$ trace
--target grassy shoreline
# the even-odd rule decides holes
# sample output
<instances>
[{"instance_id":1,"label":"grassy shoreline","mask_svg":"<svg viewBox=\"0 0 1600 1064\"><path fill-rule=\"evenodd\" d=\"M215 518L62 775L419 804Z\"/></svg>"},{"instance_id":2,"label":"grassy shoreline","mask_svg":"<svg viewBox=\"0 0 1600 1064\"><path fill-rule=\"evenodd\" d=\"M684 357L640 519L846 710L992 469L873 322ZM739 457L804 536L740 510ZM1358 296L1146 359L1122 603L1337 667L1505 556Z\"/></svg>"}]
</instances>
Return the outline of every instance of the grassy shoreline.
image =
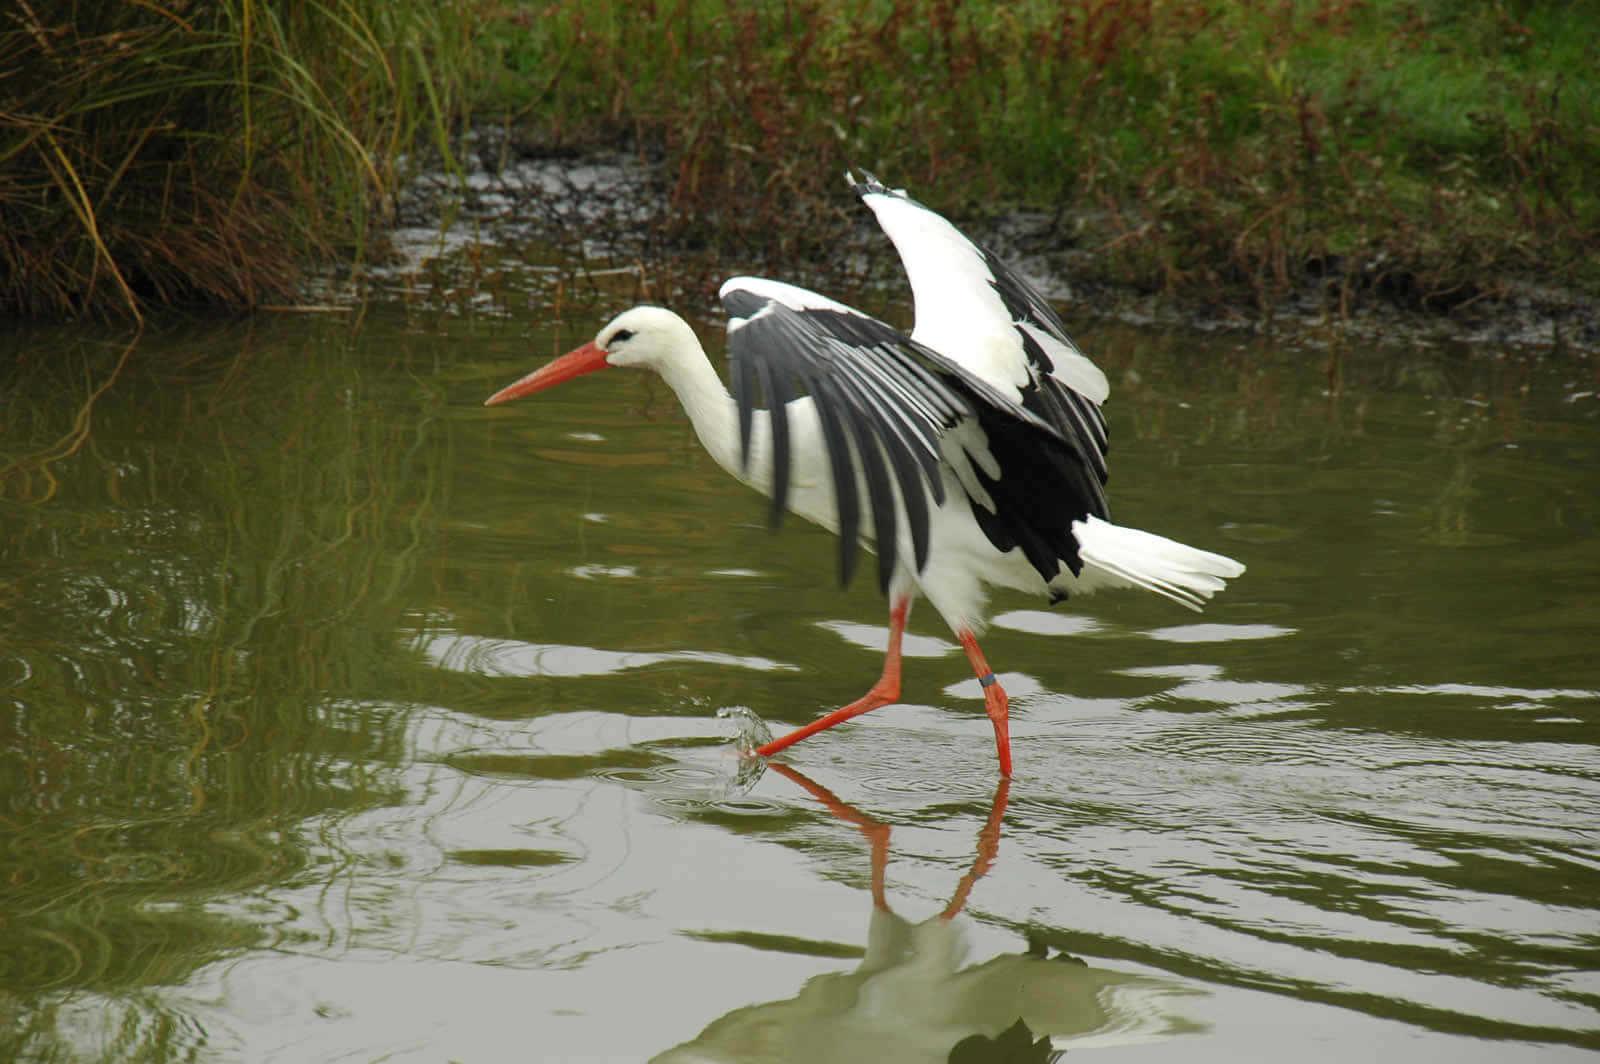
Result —
<instances>
[{"instance_id":1,"label":"grassy shoreline","mask_svg":"<svg viewBox=\"0 0 1600 1064\"><path fill-rule=\"evenodd\" d=\"M858 216L835 182L847 166L867 167L982 233L1033 217L1025 241L1079 287L1169 297L1220 315L1269 319L1288 306L1341 316L1369 306L1482 317L1536 297L1594 312L1600 293L1600 87L1589 66L1600 49L1600 6L1539 0L1027 0L1005 6L953 0L554 0L538 5L370 0L223 0L203 6L32 0L0 25L10 105L0 109L0 316L139 318L145 309L198 303L244 309L294 297L304 267L318 260L359 264L387 225L419 155L444 155L466 122L499 126L528 155L623 149L651 162L652 246L743 264L825 262L851 253Z\"/></svg>"},{"instance_id":2,"label":"grassy shoreline","mask_svg":"<svg viewBox=\"0 0 1600 1064\"><path fill-rule=\"evenodd\" d=\"M1596 298L1600 290L1600 87L1587 65L1600 50L1600 19L1591 5L1403 0L1200 3L1108 0L999 6L916 0L847 5L840 0L605 2L561 0L501 14L479 39L497 76L483 87L479 111L499 114L539 151L626 144L663 166L674 236L684 245L779 258L824 254L839 225L836 177L848 164L862 165L969 220L1016 209L1055 214L1057 251L1073 257L1074 279L1268 314L1288 301L1314 301L1340 312L1375 303L1432 313L1473 312L1519 298L1531 283Z\"/></svg>"}]
</instances>

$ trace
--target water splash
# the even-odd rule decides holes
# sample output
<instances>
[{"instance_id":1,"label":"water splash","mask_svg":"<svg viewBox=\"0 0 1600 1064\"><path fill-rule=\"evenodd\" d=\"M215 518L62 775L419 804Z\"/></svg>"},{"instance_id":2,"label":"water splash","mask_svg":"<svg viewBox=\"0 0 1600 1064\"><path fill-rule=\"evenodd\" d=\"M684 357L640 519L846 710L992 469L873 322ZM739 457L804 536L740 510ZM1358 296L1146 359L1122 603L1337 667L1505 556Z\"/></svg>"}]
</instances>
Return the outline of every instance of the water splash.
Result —
<instances>
[{"instance_id":1,"label":"water splash","mask_svg":"<svg viewBox=\"0 0 1600 1064\"><path fill-rule=\"evenodd\" d=\"M774 737L768 727L761 718L748 708L743 706L730 706L718 710L716 716L721 719L732 721L736 730L732 740L736 749L742 754L753 755L756 749L772 741Z\"/></svg>"},{"instance_id":2,"label":"water splash","mask_svg":"<svg viewBox=\"0 0 1600 1064\"><path fill-rule=\"evenodd\" d=\"M767 765L766 759L757 754L755 750L774 739L771 731L761 718L745 706L730 706L718 710L716 716L734 723L735 730L731 740L736 757L736 764L733 774L726 782L723 797L733 797L748 793L765 772Z\"/></svg>"}]
</instances>

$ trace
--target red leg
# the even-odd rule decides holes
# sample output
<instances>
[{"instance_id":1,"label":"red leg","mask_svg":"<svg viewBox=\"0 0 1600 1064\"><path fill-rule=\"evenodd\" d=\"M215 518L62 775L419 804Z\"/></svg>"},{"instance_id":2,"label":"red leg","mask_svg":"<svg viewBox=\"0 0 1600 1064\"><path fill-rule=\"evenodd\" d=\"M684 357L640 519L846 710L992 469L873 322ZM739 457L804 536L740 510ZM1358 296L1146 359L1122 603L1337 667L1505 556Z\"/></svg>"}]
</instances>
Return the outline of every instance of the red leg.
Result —
<instances>
[{"instance_id":1,"label":"red leg","mask_svg":"<svg viewBox=\"0 0 1600 1064\"><path fill-rule=\"evenodd\" d=\"M983 687L987 712L994 729L1000 770L1002 777L1011 777L1012 771L1009 743L1008 697L994 675L970 631L961 631L959 637L971 664Z\"/></svg>"},{"instance_id":2,"label":"red leg","mask_svg":"<svg viewBox=\"0 0 1600 1064\"><path fill-rule=\"evenodd\" d=\"M800 741L828 728L895 701L899 697L901 673L901 643L910 603L909 597L901 597L895 601L891 610L888 646L882 675L869 691L856 701L782 737L757 748L756 753L764 757L769 757Z\"/></svg>"}]
</instances>

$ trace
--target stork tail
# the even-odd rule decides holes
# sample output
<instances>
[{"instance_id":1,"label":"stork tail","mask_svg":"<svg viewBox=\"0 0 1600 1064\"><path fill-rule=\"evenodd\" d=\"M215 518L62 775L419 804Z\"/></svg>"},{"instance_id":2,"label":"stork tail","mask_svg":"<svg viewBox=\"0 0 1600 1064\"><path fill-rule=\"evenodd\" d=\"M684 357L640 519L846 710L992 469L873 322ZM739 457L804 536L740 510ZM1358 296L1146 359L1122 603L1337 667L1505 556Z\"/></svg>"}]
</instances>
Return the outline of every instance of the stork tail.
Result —
<instances>
[{"instance_id":1,"label":"stork tail","mask_svg":"<svg viewBox=\"0 0 1600 1064\"><path fill-rule=\"evenodd\" d=\"M1230 579L1242 575L1246 566L1226 556L1202 550L1148 532L1116 525L1091 516L1072 525L1084 566L1083 577L1086 590L1096 587L1137 587L1149 590L1196 611Z\"/></svg>"}]
</instances>

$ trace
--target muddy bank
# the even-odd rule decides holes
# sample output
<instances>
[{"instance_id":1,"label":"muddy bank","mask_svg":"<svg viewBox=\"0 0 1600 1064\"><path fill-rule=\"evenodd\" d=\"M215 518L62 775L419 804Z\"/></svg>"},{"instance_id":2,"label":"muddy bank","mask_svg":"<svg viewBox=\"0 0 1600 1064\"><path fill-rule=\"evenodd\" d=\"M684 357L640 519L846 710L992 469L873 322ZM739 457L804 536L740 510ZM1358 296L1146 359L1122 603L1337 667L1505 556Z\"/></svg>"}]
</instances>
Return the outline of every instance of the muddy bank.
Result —
<instances>
[{"instance_id":1,"label":"muddy bank","mask_svg":"<svg viewBox=\"0 0 1600 1064\"><path fill-rule=\"evenodd\" d=\"M673 175L660 163L630 151L562 151L493 128L479 128L460 143L461 176L434 169L411 183L399 200L389 256L369 273L380 288L414 284L419 271L463 259L480 276L488 252L501 269L514 269L519 256L547 277L632 270L640 298L713 308L717 286L726 276L755 272L863 300L878 312L906 301L905 281L892 247L840 181L834 203L797 205L791 228L769 220L756 232L738 219L691 214L674 204ZM1099 264L1105 250L1127 236L1111 211L1000 210L975 202L933 205L1025 271L1044 293L1063 305L1068 322L1096 319L1281 336L1288 343L1321 346L1378 341L1454 347L1492 356L1510 351L1600 353L1600 300L1535 276L1485 278L1480 288L1446 299L1422 297L1408 273L1380 250L1355 261L1335 258L1303 264L1284 298L1271 302L1218 298L1216 291L1146 290L1108 278Z\"/></svg>"}]
</instances>

